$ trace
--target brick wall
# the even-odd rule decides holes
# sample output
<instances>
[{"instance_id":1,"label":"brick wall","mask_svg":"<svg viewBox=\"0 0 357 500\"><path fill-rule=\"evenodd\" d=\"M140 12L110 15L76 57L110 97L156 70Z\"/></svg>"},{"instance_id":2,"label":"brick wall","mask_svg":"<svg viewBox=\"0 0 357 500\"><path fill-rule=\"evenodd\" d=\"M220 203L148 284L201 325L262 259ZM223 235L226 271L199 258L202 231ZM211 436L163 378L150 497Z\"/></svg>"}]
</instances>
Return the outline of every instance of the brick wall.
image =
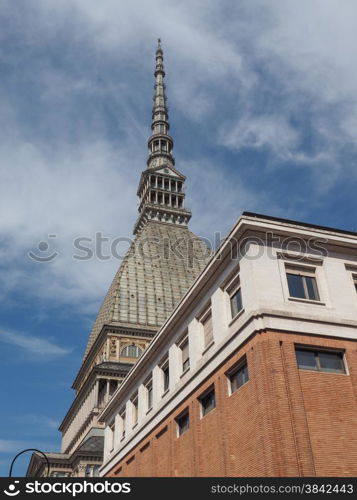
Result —
<instances>
[{"instance_id":1,"label":"brick wall","mask_svg":"<svg viewBox=\"0 0 357 500\"><path fill-rule=\"evenodd\" d=\"M235 353L169 416L109 472L108 476L336 476L357 476L357 342L337 339L289 333L263 332L255 335L239 351ZM301 344L342 349L346 351L348 375L299 370L296 363L294 344ZM245 355L248 361L249 381L230 396L226 372ZM200 404L197 398L211 385L215 386L216 408L201 419ZM188 406L190 414L190 429L178 438L175 418Z\"/></svg>"}]
</instances>

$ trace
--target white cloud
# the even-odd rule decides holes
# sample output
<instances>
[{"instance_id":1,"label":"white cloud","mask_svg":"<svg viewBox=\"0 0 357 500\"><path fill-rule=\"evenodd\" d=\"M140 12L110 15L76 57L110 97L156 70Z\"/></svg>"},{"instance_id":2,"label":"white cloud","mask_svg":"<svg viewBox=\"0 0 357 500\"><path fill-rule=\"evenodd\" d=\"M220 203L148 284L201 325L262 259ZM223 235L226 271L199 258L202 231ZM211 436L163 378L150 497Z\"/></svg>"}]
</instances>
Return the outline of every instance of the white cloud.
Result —
<instances>
[{"instance_id":1,"label":"white cloud","mask_svg":"<svg viewBox=\"0 0 357 500\"><path fill-rule=\"evenodd\" d=\"M61 347L53 343L48 340L29 335L25 335L21 333L0 329L0 341L9 344L19 347L31 355L36 355L37 358L45 357L62 356L70 353L71 349Z\"/></svg>"},{"instance_id":2,"label":"white cloud","mask_svg":"<svg viewBox=\"0 0 357 500\"><path fill-rule=\"evenodd\" d=\"M245 147L250 148L269 148L274 151L278 158L285 159L291 155L291 151L295 150L299 139L297 131L287 122L286 118L280 115L276 116L272 115L265 116L247 117L239 122L234 128L230 127L221 133L221 140L223 145L236 149L240 149Z\"/></svg>"},{"instance_id":3,"label":"white cloud","mask_svg":"<svg viewBox=\"0 0 357 500\"><path fill-rule=\"evenodd\" d=\"M143 74L152 79L154 40L162 36L166 59L169 105L193 128L207 128L206 140L236 153L244 149L269 150L273 159L261 169L283 168L286 161L298 168L310 166L317 195L328 191L341 173L356 175L354 166L347 165L341 156L347 142L354 149L357 130L357 69L354 63L357 34L354 28L357 6L354 1L310 0L218 2L206 0L176 2L168 0L120 2L116 0L37 0L26 6L23 24L7 23L25 54L32 56L37 69L28 75L10 50L2 55L3 61L16 67L14 80L0 98L2 141L0 148L0 208L1 254L2 270L0 277L2 296L19 289L54 306L71 305L86 313L94 313L120 262L116 260L79 262L73 259L73 239L79 236L92 237L99 230L108 237L130 236L136 215L136 189L140 171L145 168L146 138L149 133L149 115L144 118L143 107L147 105L146 88L140 79ZM254 187L235 176L234 181L221 177L223 171L205 152L206 145L200 144L200 152L192 162L178 162L178 168L188 175L188 205L192 207L194 216L192 226L199 234L207 235L210 229L225 230L245 208L278 212L280 199L273 206L268 192L255 192ZM25 113L11 97L12 88L23 77L39 91L35 105L42 110L41 115ZM27 254L50 234L58 235L49 242L61 255L48 265L29 262ZM314 139L311 150L304 145L307 121ZM82 100L83 117L74 115L71 108ZM185 144L178 144L175 151L180 160L180 151L189 157ZM63 56L60 65L52 54L56 47ZM14 12L12 2L8 2L8 14L13 20ZM69 47L60 44L63 37L72 41ZM48 55L40 51L49 46ZM39 52L44 59L36 60Z\"/></svg>"}]
</instances>

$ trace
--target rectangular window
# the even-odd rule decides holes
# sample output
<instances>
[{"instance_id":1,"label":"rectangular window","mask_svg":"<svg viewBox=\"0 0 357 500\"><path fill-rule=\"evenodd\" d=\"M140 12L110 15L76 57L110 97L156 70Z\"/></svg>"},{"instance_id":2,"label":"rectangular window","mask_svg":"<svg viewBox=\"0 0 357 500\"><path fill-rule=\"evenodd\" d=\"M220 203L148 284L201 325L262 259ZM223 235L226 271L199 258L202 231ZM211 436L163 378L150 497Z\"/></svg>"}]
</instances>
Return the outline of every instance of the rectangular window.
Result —
<instances>
[{"instance_id":1,"label":"rectangular window","mask_svg":"<svg viewBox=\"0 0 357 500\"><path fill-rule=\"evenodd\" d=\"M189 428L189 412L187 408L179 417L176 418L178 436L180 436L186 432Z\"/></svg>"},{"instance_id":2,"label":"rectangular window","mask_svg":"<svg viewBox=\"0 0 357 500\"><path fill-rule=\"evenodd\" d=\"M213 386L207 391L203 394L203 395L199 397L199 399L201 406L201 413L202 417L206 415L216 407L215 395L215 391Z\"/></svg>"},{"instance_id":3,"label":"rectangular window","mask_svg":"<svg viewBox=\"0 0 357 500\"><path fill-rule=\"evenodd\" d=\"M334 373L346 373L343 358L343 352L333 351L316 350L300 348L296 348L296 355L298 367L301 369L319 371Z\"/></svg>"},{"instance_id":4,"label":"rectangular window","mask_svg":"<svg viewBox=\"0 0 357 500\"><path fill-rule=\"evenodd\" d=\"M213 341L213 331L212 318L211 309L209 309L209 310L203 317L200 321L202 325L203 329L203 336L204 348L208 347Z\"/></svg>"},{"instance_id":5,"label":"rectangular window","mask_svg":"<svg viewBox=\"0 0 357 500\"><path fill-rule=\"evenodd\" d=\"M304 268L296 266L286 266L286 273L290 297L311 300L319 301L320 299L317 286L316 278L314 270L308 270Z\"/></svg>"},{"instance_id":6,"label":"rectangular window","mask_svg":"<svg viewBox=\"0 0 357 500\"><path fill-rule=\"evenodd\" d=\"M189 343L188 336L186 336L181 342L179 345L179 349L181 350L182 373L186 372L189 368L190 367L189 350Z\"/></svg>"},{"instance_id":7,"label":"rectangular window","mask_svg":"<svg viewBox=\"0 0 357 500\"><path fill-rule=\"evenodd\" d=\"M241 288L239 288L230 296L231 312L232 318L234 318L243 308L241 290Z\"/></svg>"},{"instance_id":8,"label":"rectangular window","mask_svg":"<svg viewBox=\"0 0 357 500\"><path fill-rule=\"evenodd\" d=\"M223 286L224 291L228 294L230 301L231 317L233 318L243 309L242 294L240 280L239 270L236 269L232 279L232 274Z\"/></svg>"},{"instance_id":9,"label":"rectangular window","mask_svg":"<svg viewBox=\"0 0 357 500\"><path fill-rule=\"evenodd\" d=\"M132 425L133 427L137 425L138 421L138 395L136 395L132 400Z\"/></svg>"},{"instance_id":10,"label":"rectangular window","mask_svg":"<svg viewBox=\"0 0 357 500\"><path fill-rule=\"evenodd\" d=\"M239 364L227 373L229 380L230 386L230 390L231 394L233 393L247 382L249 379L248 369L246 360L244 359L243 361L239 362Z\"/></svg>"},{"instance_id":11,"label":"rectangular window","mask_svg":"<svg viewBox=\"0 0 357 500\"><path fill-rule=\"evenodd\" d=\"M167 392L169 389L170 380L169 367L169 361L168 359L161 365L162 375L162 380L163 394Z\"/></svg>"},{"instance_id":12,"label":"rectangular window","mask_svg":"<svg viewBox=\"0 0 357 500\"><path fill-rule=\"evenodd\" d=\"M150 379L145 385L147 393L147 410L148 410L152 409L153 405L153 386L152 379Z\"/></svg>"}]
</instances>

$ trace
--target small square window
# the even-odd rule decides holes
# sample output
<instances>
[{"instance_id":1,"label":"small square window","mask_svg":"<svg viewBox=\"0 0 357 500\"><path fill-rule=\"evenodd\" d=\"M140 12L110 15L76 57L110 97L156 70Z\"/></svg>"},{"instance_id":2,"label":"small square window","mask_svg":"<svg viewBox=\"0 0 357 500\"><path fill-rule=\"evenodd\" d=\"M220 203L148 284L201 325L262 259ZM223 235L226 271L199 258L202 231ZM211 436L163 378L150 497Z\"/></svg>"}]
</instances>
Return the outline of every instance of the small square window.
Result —
<instances>
[{"instance_id":1,"label":"small square window","mask_svg":"<svg viewBox=\"0 0 357 500\"><path fill-rule=\"evenodd\" d=\"M234 318L243 308L242 299L241 288L240 288L234 292L230 297L231 311L232 318Z\"/></svg>"},{"instance_id":2,"label":"small square window","mask_svg":"<svg viewBox=\"0 0 357 500\"><path fill-rule=\"evenodd\" d=\"M316 278L313 270L305 270L304 268L300 268L296 266L286 266L286 273L290 297L311 300L315 301L319 301L320 299L317 286Z\"/></svg>"},{"instance_id":3,"label":"small square window","mask_svg":"<svg viewBox=\"0 0 357 500\"><path fill-rule=\"evenodd\" d=\"M298 367L301 369L319 371L334 373L346 373L343 357L343 352L339 351L317 350L300 348L296 348L296 355Z\"/></svg>"},{"instance_id":4,"label":"small square window","mask_svg":"<svg viewBox=\"0 0 357 500\"><path fill-rule=\"evenodd\" d=\"M201 411L202 417L206 415L216 407L215 395L215 391L213 386L207 391L203 394L203 395L199 397L199 399L201 406Z\"/></svg>"},{"instance_id":5,"label":"small square window","mask_svg":"<svg viewBox=\"0 0 357 500\"><path fill-rule=\"evenodd\" d=\"M189 428L189 412L187 408L179 417L176 418L178 436L180 436L186 432Z\"/></svg>"},{"instance_id":6,"label":"small square window","mask_svg":"<svg viewBox=\"0 0 357 500\"><path fill-rule=\"evenodd\" d=\"M246 360L244 360L239 363L236 368L233 368L228 374L228 376L230 384L230 390L231 394L233 393L247 382L249 379L248 369Z\"/></svg>"}]
</instances>

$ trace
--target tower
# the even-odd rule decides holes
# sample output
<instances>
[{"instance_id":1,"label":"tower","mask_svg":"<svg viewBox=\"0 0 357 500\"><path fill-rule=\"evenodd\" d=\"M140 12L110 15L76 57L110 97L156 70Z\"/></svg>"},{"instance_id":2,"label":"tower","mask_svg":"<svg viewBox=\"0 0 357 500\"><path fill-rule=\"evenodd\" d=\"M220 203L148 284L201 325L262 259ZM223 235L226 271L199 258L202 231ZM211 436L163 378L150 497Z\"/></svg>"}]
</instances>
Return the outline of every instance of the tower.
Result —
<instances>
[{"instance_id":1,"label":"tower","mask_svg":"<svg viewBox=\"0 0 357 500\"><path fill-rule=\"evenodd\" d=\"M75 398L59 428L62 433L62 453L47 453L54 475L94 476L102 461L103 449L103 425L98 422L98 416L128 372L152 339L211 257L211 252L203 242L187 228L192 213L185 206L185 194L184 190L185 176L176 169L172 151L174 142L169 133L169 120L164 81L165 75L163 60L163 51L159 39L156 51L154 101L152 115L151 134L148 141L149 154L146 167L141 175L137 193L140 200L138 217L134 227L134 239L114 278L101 306L89 336L82 364L72 386L75 391ZM34 475L37 470L44 470L44 463L39 455L33 454L27 475Z\"/></svg>"},{"instance_id":2,"label":"tower","mask_svg":"<svg viewBox=\"0 0 357 500\"><path fill-rule=\"evenodd\" d=\"M149 154L147 162L147 169L142 173L137 193L140 199L139 214L133 233L137 234L146 222L151 220L164 222L182 226L186 226L191 217L191 212L184 208L184 188L185 176L174 168L175 162L172 152L174 142L172 137L168 133L170 129L164 80L165 74L163 59L163 52L159 38L156 54L154 103L152 114L151 135L148 141Z\"/></svg>"}]
</instances>

